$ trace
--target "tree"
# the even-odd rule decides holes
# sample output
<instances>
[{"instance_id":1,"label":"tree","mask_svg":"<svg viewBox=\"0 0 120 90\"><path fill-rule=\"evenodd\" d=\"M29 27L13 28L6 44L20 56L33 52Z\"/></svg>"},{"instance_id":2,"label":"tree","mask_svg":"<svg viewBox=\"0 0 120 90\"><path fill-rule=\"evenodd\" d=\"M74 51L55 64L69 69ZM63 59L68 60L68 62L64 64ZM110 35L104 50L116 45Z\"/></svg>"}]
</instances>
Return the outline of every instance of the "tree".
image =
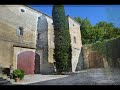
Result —
<instances>
[{"instance_id":1,"label":"tree","mask_svg":"<svg viewBox=\"0 0 120 90\"><path fill-rule=\"evenodd\" d=\"M101 21L97 23L96 26L101 27L114 27L114 24L113 23L109 23L105 21Z\"/></svg>"},{"instance_id":2,"label":"tree","mask_svg":"<svg viewBox=\"0 0 120 90\"><path fill-rule=\"evenodd\" d=\"M90 35L92 28L92 26L89 20L88 19L88 18L83 19L83 20L79 17L75 17L75 20L80 23L81 27L80 28L81 32L81 36L82 42L83 44L87 44L92 40L89 39L91 35Z\"/></svg>"},{"instance_id":3,"label":"tree","mask_svg":"<svg viewBox=\"0 0 120 90\"><path fill-rule=\"evenodd\" d=\"M113 23L109 22L109 23L105 21L101 21L96 24L97 25L92 26L89 20L86 18L82 20L80 17L75 17L75 20L81 24L81 29L80 27L81 32L82 44L88 44L95 43L97 41L104 41L105 39L109 39L114 38L118 36L120 36L120 29L115 27Z\"/></svg>"},{"instance_id":4,"label":"tree","mask_svg":"<svg viewBox=\"0 0 120 90\"><path fill-rule=\"evenodd\" d=\"M65 15L64 6L62 5L53 5L52 14L54 29L54 36L55 34L54 41L55 45L54 54L54 58L56 62L56 64L57 72L60 73L64 71L70 71L71 69L71 55L72 57L71 50L72 52L71 47L71 43L69 31L67 20Z\"/></svg>"},{"instance_id":5,"label":"tree","mask_svg":"<svg viewBox=\"0 0 120 90\"><path fill-rule=\"evenodd\" d=\"M82 19L79 17L75 17L74 19L79 23L81 24L81 30L85 30L86 28L90 28L92 26L89 20L87 19L89 18Z\"/></svg>"},{"instance_id":6,"label":"tree","mask_svg":"<svg viewBox=\"0 0 120 90\"><path fill-rule=\"evenodd\" d=\"M80 17L76 17L74 18L78 23L82 24L82 19Z\"/></svg>"}]
</instances>

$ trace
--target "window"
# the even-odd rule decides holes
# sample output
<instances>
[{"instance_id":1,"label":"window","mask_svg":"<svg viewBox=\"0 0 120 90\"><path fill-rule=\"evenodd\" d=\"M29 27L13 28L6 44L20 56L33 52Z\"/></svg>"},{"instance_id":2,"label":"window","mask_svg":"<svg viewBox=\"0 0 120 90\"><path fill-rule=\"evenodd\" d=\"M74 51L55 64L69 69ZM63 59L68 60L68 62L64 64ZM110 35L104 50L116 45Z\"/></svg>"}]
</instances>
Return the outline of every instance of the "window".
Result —
<instances>
[{"instance_id":1,"label":"window","mask_svg":"<svg viewBox=\"0 0 120 90\"><path fill-rule=\"evenodd\" d=\"M18 37L19 36L23 36L23 27L18 27L17 32Z\"/></svg>"},{"instance_id":2,"label":"window","mask_svg":"<svg viewBox=\"0 0 120 90\"><path fill-rule=\"evenodd\" d=\"M38 19L41 19L41 17L38 17Z\"/></svg>"},{"instance_id":3,"label":"window","mask_svg":"<svg viewBox=\"0 0 120 90\"><path fill-rule=\"evenodd\" d=\"M76 43L76 37L74 35L74 43Z\"/></svg>"},{"instance_id":4,"label":"window","mask_svg":"<svg viewBox=\"0 0 120 90\"><path fill-rule=\"evenodd\" d=\"M36 38L40 39L40 33L38 33L38 37Z\"/></svg>"},{"instance_id":5,"label":"window","mask_svg":"<svg viewBox=\"0 0 120 90\"><path fill-rule=\"evenodd\" d=\"M21 9L21 12L25 12L25 10L23 9Z\"/></svg>"},{"instance_id":6,"label":"window","mask_svg":"<svg viewBox=\"0 0 120 90\"><path fill-rule=\"evenodd\" d=\"M74 27L74 24L73 25Z\"/></svg>"}]
</instances>

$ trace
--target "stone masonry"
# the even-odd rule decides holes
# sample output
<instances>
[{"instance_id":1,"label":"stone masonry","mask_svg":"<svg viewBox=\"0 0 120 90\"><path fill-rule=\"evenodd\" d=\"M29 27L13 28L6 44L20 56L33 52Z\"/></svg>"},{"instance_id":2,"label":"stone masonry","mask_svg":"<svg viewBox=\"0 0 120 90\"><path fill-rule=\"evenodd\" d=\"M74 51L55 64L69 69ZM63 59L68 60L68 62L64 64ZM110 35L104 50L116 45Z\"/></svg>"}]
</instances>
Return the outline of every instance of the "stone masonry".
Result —
<instances>
[{"instance_id":1,"label":"stone masonry","mask_svg":"<svg viewBox=\"0 0 120 90\"><path fill-rule=\"evenodd\" d=\"M0 5L0 64L5 68L9 68L9 66L13 64L14 69L17 69L17 55L22 52L27 51L31 51L39 55L40 57L40 62L37 64L40 64L40 73L43 74L49 74L54 72L54 62L55 62L53 58L54 48L54 31L52 18L49 16L28 6L20 5ZM73 73L75 71L79 61L80 61L79 57L81 52L82 43L81 41L80 24L78 23L73 19L69 16L68 15L69 30L71 38L72 52L72 69ZM19 32L17 31L19 27L22 27L23 29L23 35L21 36L17 34Z\"/></svg>"}]
</instances>

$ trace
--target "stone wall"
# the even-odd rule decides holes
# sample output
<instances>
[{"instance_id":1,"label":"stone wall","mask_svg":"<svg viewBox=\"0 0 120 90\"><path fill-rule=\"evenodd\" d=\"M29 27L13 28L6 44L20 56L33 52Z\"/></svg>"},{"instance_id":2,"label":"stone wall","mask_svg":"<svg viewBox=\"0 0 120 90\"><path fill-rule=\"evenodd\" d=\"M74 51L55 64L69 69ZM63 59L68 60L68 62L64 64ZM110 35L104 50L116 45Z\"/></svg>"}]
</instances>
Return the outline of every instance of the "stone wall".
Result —
<instances>
[{"instance_id":1,"label":"stone wall","mask_svg":"<svg viewBox=\"0 0 120 90\"><path fill-rule=\"evenodd\" d=\"M79 55L79 59L77 64L76 71L79 71L85 69L86 66L85 65L83 54L83 48L81 48L81 51Z\"/></svg>"},{"instance_id":2,"label":"stone wall","mask_svg":"<svg viewBox=\"0 0 120 90\"><path fill-rule=\"evenodd\" d=\"M103 64L104 68L107 68L105 69L109 68L107 60L101 55L103 54L101 54L98 52L97 52L94 50L88 45L89 46L83 46L82 49L83 47L83 51L84 65L84 69L89 69L90 67L90 60L89 55L92 53L98 53L100 55L97 57L102 57ZM93 59L96 59L94 57L93 55ZM99 64L100 64L100 63L99 62ZM101 66L101 68L102 68L102 67Z\"/></svg>"},{"instance_id":3,"label":"stone wall","mask_svg":"<svg viewBox=\"0 0 120 90\"><path fill-rule=\"evenodd\" d=\"M40 68L40 73L43 74L49 74L54 72L54 68L53 63L54 62L53 57L54 42L54 32L52 23L52 19L51 18L44 15L40 15L42 16L39 16L38 21L38 27L37 31L40 35L39 39L37 39L37 48L36 52L39 53L41 51L42 51L42 55L39 55L43 58L39 61L41 61Z\"/></svg>"},{"instance_id":4,"label":"stone wall","mask_svg":"<svg viewBox=\"0 0 120 90\"><path fill-rule=\"evenodd\" d=\"M12 64L14 63L14 67L16 68L15 61L16 63L15 59L16 59L14 55L14 47L12 46L17 46L27 48L25 49L33 48L35 49L36 47L36 51L35 51L39 56L40 54L40 73L46 73L53 72L53 62L54 62L53 58L54 40L54 32L52 22L52 18L40 12L36 11L35 10L23 5L0 5L0 42L0 62L4 67L8 67ZM17 36L17 29L19 26L23 27L23 36ZM40 33L40 37L39 41L37 38L39 32ZM24 12L21 12L23 11L24 9ZM22 8L22 11L21 10Z\"/></svg>"},{"instance_id":5,"label":"stone wall","mask_svg":"<svg viewBox=\"0 0 120 90\"><path fill-rule=\"evenodd\" d=\"M55 72L54 71L54 62L55 62L53 57L54 49L54 31L52 18L40 12L23 5L0 5L0 63L3 64L4 67L8 67L12 64L14 64L14 68L16 68L16 59L15 52L13 51L19 52L21 49L22 47L23 51L25 50L29 50L29 49L33 51L36 47L36 51L33 52L36 52L39 56L40 54L40 73L46 74ZM70 17L68 17L69 29L71 38L72 52L72 71L75 71L76 68L79 60L80 60L80 56L81 48L82 44L81 41L80 24ZM23 36L18 36L17 33L17 28L20 27L18 26L23 27ZM38 40L37 37L39 32L40 33L40 37ZM16 51L15 47L19 47ZM76 41L73 40L76 38Z\"/></svg>"},{"instance_id":6,"label":"stone wall","mask_svg":"<svg viewBox=\"0 0 120 90\"><path fill-rule=\"evenodd\" d=\"M0 5L0 62L3 66L4 67L9 67L11 64L15 63L15 60L12 60L17 58L14 58L14 47L12 46L16 46L25 47L29 49L30 48L36 48L36 37L37 25L37 21L38 13L35 13L35 11L23 5ZM23 36L18 36L17 33L17 28L20 27L18 26L23 27ZM24 11L23 13L21 10L22 8ZM14 66L16 69L15 65Z\"/></svg>"},{"instance_id":7,"label":"stone wall","mask_svg":"<svg viewBox=\"0 0 120 90\"><path fill-rule=\"evenodd\" d=\"M79 56L81 52L82 43L81 40L81 35L80 28L80 24L75 21L75 20L68 16L69 30L71 39L72 53L72 71L74 72L76 70L79 59ZM75 41L75 39L76 39L76 40Z\"/></svg>"}]
</instances>

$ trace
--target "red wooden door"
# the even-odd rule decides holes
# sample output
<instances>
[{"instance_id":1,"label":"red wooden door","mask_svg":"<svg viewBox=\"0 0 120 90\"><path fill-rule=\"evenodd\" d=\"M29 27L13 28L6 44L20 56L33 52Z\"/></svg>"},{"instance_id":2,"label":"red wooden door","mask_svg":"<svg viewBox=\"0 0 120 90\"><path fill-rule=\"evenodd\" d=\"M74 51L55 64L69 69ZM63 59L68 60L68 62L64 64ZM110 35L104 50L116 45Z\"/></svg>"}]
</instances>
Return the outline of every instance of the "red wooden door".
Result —
<instances>
[{"instance_id":1,"label":"red wooden door","mask_svg":"<svg viewBox=\"0 0 120 90\"><path fill-rule=\"evenodd\" d=\"M35 53L31 51L27 51L23 52L19 54L18 55L17 64L17 68L20 69L24 70L25 74L34 74L34 71L35 67L34 69L35 65Z\"/></svg>"}]
</instances>

